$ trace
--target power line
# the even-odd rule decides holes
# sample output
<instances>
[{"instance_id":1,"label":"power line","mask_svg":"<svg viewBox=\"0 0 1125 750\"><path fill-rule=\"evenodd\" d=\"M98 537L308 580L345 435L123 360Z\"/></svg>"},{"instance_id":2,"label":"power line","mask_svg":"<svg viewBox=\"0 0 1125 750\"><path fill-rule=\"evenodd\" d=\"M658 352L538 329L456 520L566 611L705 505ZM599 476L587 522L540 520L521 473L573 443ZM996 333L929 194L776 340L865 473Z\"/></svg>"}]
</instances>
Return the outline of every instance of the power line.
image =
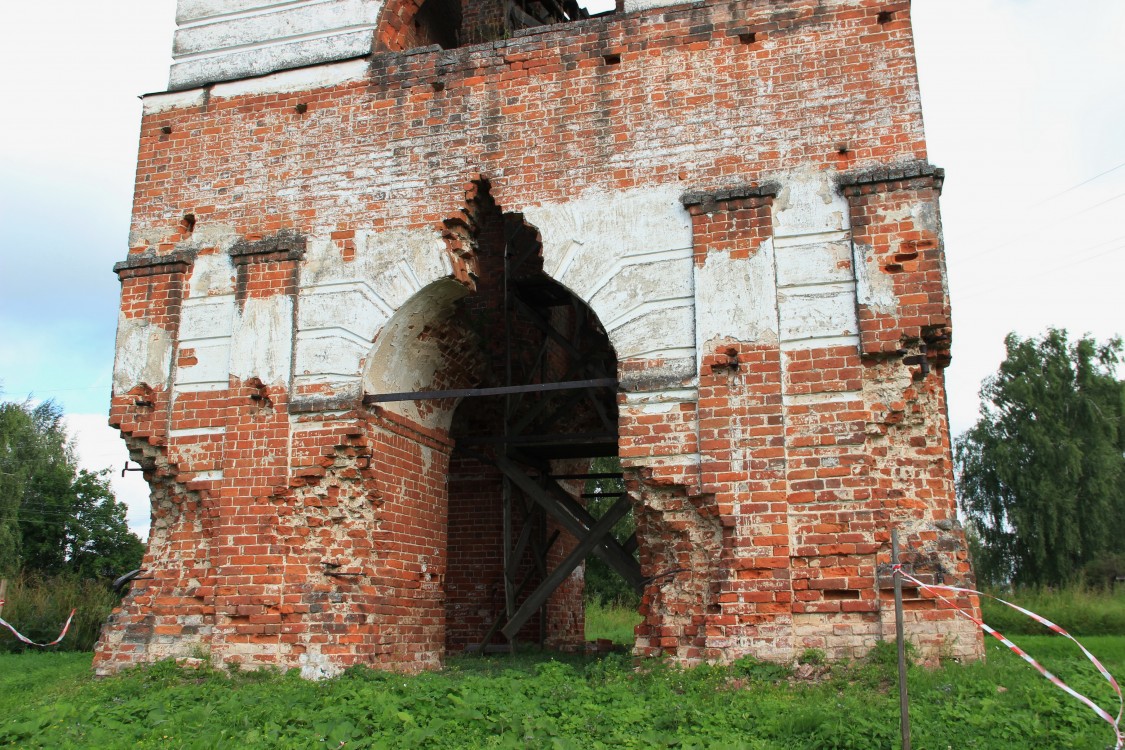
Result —
<instances>
[{"instance_id":1,"label":"power line","mask_svg":"<svg viewBox=\"0 0 1125 750\"><path fill-rule=\"evenodd\" d=\"M1123 244L1080 260L1051 267L1033 275L1025 278L1024 282L1062 271L1069 270L1089 262L1121 250L1125 249L1125 244ZM989 285L989 286L959 297L960 300L970 299L978 297L995 287L995 285Z\"/></svg>"},{"instance_id":2,"label":"power line","mask_svg":"<svg viewBox=\"0 0 1125 750\"><path fill-rule=\"evenodd\" d=\"M1102 177L1125 167L1125 161L1121 163L1063 190L1048 197L1033 205L1032 209L1040 207L1050 202L1055 199Z\"/></svg>"},{"instance_id":3,"label":"power line","mask_svg":"<svg viewBox=\"0 0 1125 750\"><path fill-rule=\"evenodd\" d=\"M994 253L1041 232L1041 225L1036 224L1034 228L1024 233L972 255L974 260ZM1103 176L1113 172L1125 166L1125 162L1116 166L1050 197L1032 206L1029 211L1048 203L1056 198ZM1080 216L1121 198L1125 196L1125 191L1100 202L1062 217L1061 220Z\"/></svg>"},{"instance_id":4,"label":"power line","mask_svg":"<svg viewBox=\"0 0 1125 750\"><path fill-rule=\"evenodd\" d=\"M1063 267L1085 262L1089 259L1100 257L1106 253L1099 254L1075 261L1073 258L1087 251L1096 249L1116 242L1120 242L1125 239L1125 235L1119 235L1119 236L1090 245L1085 246L1071 252L1070 256L1072 260L1067 262ZM966 287L965 293L970 297L975 295L979 292L995 287L996 285L994 281L989 281L982 284L971 284ZM1037 278L1037 275L1028 278Z\"/></svg>"}]
</instances>

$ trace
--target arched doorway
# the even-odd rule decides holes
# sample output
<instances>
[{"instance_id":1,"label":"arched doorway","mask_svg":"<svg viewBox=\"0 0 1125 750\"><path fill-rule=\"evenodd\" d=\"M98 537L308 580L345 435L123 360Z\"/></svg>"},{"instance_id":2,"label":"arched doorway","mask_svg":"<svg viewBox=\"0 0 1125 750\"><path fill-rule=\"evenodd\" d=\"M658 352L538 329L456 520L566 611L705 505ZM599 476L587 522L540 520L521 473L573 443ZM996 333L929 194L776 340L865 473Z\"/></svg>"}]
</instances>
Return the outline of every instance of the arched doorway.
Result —
<instances>
[{"instance_id":1,"label":"arched doorway","mask_svg":"<svg viewBox=\"0 0 1125 750\"><path fill-rule=\"evenodd\" d=\"M447 651L505 650L518 641L575 649L584 641L583 560L593 554L604 560L639 592L642 581L632 542L619 543L609 533L632 509L628 496L621 492L599 519L586 510L585 490L594 458L617 455L617 359L604 329L588 305L543 272L539 234L516 213L503 214L482 183L466 226L472 241L474 291L465 295L448 286L440 315L431 304L420 302L414 324L392 322L380 337L399 338L391 348L400 359L429 358L430 365L410 364L411 372L427 372L418 382L429 384L412 392L368 394L367 404L401 404L411 417L446 430L453 446L448 462L445 507L447 515L444 580L445 644ZM460 331L460 344L453 344L449 331ZM379 383L369 368L368 389ZM378 346L373 358L389 362Z\"/></svg>"}]
</instances>

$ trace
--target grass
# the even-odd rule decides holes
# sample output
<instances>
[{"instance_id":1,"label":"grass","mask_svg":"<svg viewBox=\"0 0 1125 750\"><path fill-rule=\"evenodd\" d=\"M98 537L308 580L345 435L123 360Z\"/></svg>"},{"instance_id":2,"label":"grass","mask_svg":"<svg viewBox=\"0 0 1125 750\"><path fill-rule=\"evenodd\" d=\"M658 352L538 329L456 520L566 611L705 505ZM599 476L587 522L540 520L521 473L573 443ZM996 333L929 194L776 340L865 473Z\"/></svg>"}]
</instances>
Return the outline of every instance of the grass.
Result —
<instances>
[{"instance_id":1,"label":"grass","mask_svg":"<svg viewBox=\"0 0 1125 750\"><path fill-rule=\"evenodd\" d=\"M1020 589L1014 592L988 592L1030 610L1060 625L1073 635L1125 635L1125 586L1117 594L1111 590L1071 587L1059 590L1044 588ZM1042 634L1047 632L1041 625L1010 608L985 597L982 601L983 620L1005 634Z\"/></svg>"},{"instance_id":2,"label":"grass","mask_svg":"<svg viewBox=\"0 0 1125 750\"><path fill-rule=\"evenodd\" d=\"M632 646L634 640L634 628L643 618L634 610L620 607L608 606L594 602L588 602L585 611L585 631L587 640L607 639L616 644Z\"/></svg>"},{"instance_id":3,"label":"grass","mask_svg":"<svg viewBox=\"0 0 1125 750\"><path fill-rule=\"evenodd\" d=\"M897 747L898 724L892 648L882 648L869 663L834 666L824 682L796 682L787 668L746 659L730 667L675 668L656 660L638 667L626 656L566 658L523 652L517 657L457 657L441 672L408 677L358 668L322 683L309 683L292 674L268 672L227 674L208 670L182 670L168 662L97 681L90 676L88 653L33 653L0 655L0 746L30 748L743 748L751 750L868 750ZM909 677L914 745L918 749L1043 747L1101 750L1111 743L1111 731L1087 709L1051 685L1006 650L990 645L988 662L930 670L912 666ZM1067 641L1047 636L1023 637L1019 642L1075 687L1110 706L1110 690ZM1086 644L1115 672L1125 667L1125 638L1093 637Z\"/></svg>"}]
</instances>

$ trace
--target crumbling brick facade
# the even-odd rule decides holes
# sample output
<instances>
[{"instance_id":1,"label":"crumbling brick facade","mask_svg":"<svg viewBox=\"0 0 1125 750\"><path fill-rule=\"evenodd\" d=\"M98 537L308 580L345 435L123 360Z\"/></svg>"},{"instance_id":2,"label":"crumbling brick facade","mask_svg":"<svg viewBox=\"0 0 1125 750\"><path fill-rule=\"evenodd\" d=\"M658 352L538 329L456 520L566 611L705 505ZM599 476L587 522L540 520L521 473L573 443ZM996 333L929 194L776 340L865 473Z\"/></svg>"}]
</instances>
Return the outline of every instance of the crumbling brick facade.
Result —
<instances>
[{"instance_id":1,"label":"crumbling brick facade","mask_svg":"<svg viewBox=\"0 0 1125 750\"><path fill-rule=\"evenodd\" d=\"M313 678L359 663L409 671L438 666L447 651L506 641L488 631L565 561L583 552L583 481L591 455L619 454L634 515L642 603L635 652L692 662L756 657L787 661L813 647L839 659L861 655L894 630L889 597L890 528L898 527L916 574L964 584L972 579L956 514L943 376L952 337L937 205L943 173L927 163L907 3L872 0L632 2L596 18L552 2L499 16L483 1L452 10L411 0L362 1L276 7L287 23L314 23L338 11L341 30L248 52L242 34L269 28L270 15L204 14L212 5L183 0L171 92L145 97L129 255L116 267L123 287L111 416L153 488L153 525L142 575L104 630L94 662L102 674L136 663L207 652L219 663L297 667ZM580 565L507 637L575 648L583 642ZM972 624L908 591L906 632L925 654L977 658L982 644ZM532 386L519 394L378 400L388 394L504 387ZM585 550L621 562L633 550L597 541ZM594 384L578 396L532 388L561 381ZM232 50L199 52L213 25ZM538 497L552 493L563 510L553 515ZM459 29L431 25L454 17Z\"/></svg>"}]
</instances>

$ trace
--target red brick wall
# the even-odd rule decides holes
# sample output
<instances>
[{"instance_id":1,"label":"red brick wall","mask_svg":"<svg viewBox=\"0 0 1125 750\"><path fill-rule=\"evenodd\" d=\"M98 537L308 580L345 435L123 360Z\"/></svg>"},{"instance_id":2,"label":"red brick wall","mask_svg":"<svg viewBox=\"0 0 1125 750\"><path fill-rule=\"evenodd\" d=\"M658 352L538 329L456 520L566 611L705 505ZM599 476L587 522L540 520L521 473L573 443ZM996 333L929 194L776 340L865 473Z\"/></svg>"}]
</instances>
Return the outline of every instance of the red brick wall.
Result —
<instances>
[{"instance_id":1,"label":"red brick wall","mask_svg":"<svg viewBox=\"0 0 1125 750\"><path fill-rule=\"evenodd\" d=\"M308 242L331 242L350 263L363 233L426 232L445 239L451 275L471 293L461 312L494 306L501 215L590 196L607 201L626 191L713 191L688 205L697 274L714 253L747 264L770 248L796 172L831 176L826 185L847 200L845 233L855 249L856 329L846 341L796 347L765 339L700 340L690 374L657 357L625 356L618 362L620 451L637 517L641 567L647 577L637 652L672 654L684 661L733 659L747 653L785 660L812 646L838 657L860 655L889 630L885 592L889 528L899 526L920 574L964 582L971 576L955 511L942 369L949 362L949 316L936 203L942 175L927 165L907 5L864 0L737 2L666 7L529 31L495 43L453 50L376 52L363 77L327 87L281 93L216 87L179 106L153 107L142 123L129 261L122 265L122 326L146 324L176 352L164 375L116 386L111 414L154 488L154 524L146 571L106 630L95 660L99 670L208 648L220 661L297 666L316 677L356 662L412 670L438 665L446 647L470 641L496 597L495 490L457 461L450 477L452 403L429 403L412 419L389 407L363 408L356 393L313 381L294 394L289 380L242 372L210 389L172 388L176 372L201 365L195 346L179 347L181 308L191 270L208 252L230 255L237 310L250 300L299 299ZM486 380L490 345L479 347L457 317L426 322L413 340L435 344L441 360L431 387L465 387ZM930 653L980 654L979 636L924 599L911 602L910 634ZM581 637L580 576L573 577L547 606L550 640L569 645ZM415 2L388 4L378 36L384 50L409 46ZM566 372L558 351L547 353L552 372ZM559 561L572 543L564 538L551 555Z\"/></svg>"}]
</instances>

